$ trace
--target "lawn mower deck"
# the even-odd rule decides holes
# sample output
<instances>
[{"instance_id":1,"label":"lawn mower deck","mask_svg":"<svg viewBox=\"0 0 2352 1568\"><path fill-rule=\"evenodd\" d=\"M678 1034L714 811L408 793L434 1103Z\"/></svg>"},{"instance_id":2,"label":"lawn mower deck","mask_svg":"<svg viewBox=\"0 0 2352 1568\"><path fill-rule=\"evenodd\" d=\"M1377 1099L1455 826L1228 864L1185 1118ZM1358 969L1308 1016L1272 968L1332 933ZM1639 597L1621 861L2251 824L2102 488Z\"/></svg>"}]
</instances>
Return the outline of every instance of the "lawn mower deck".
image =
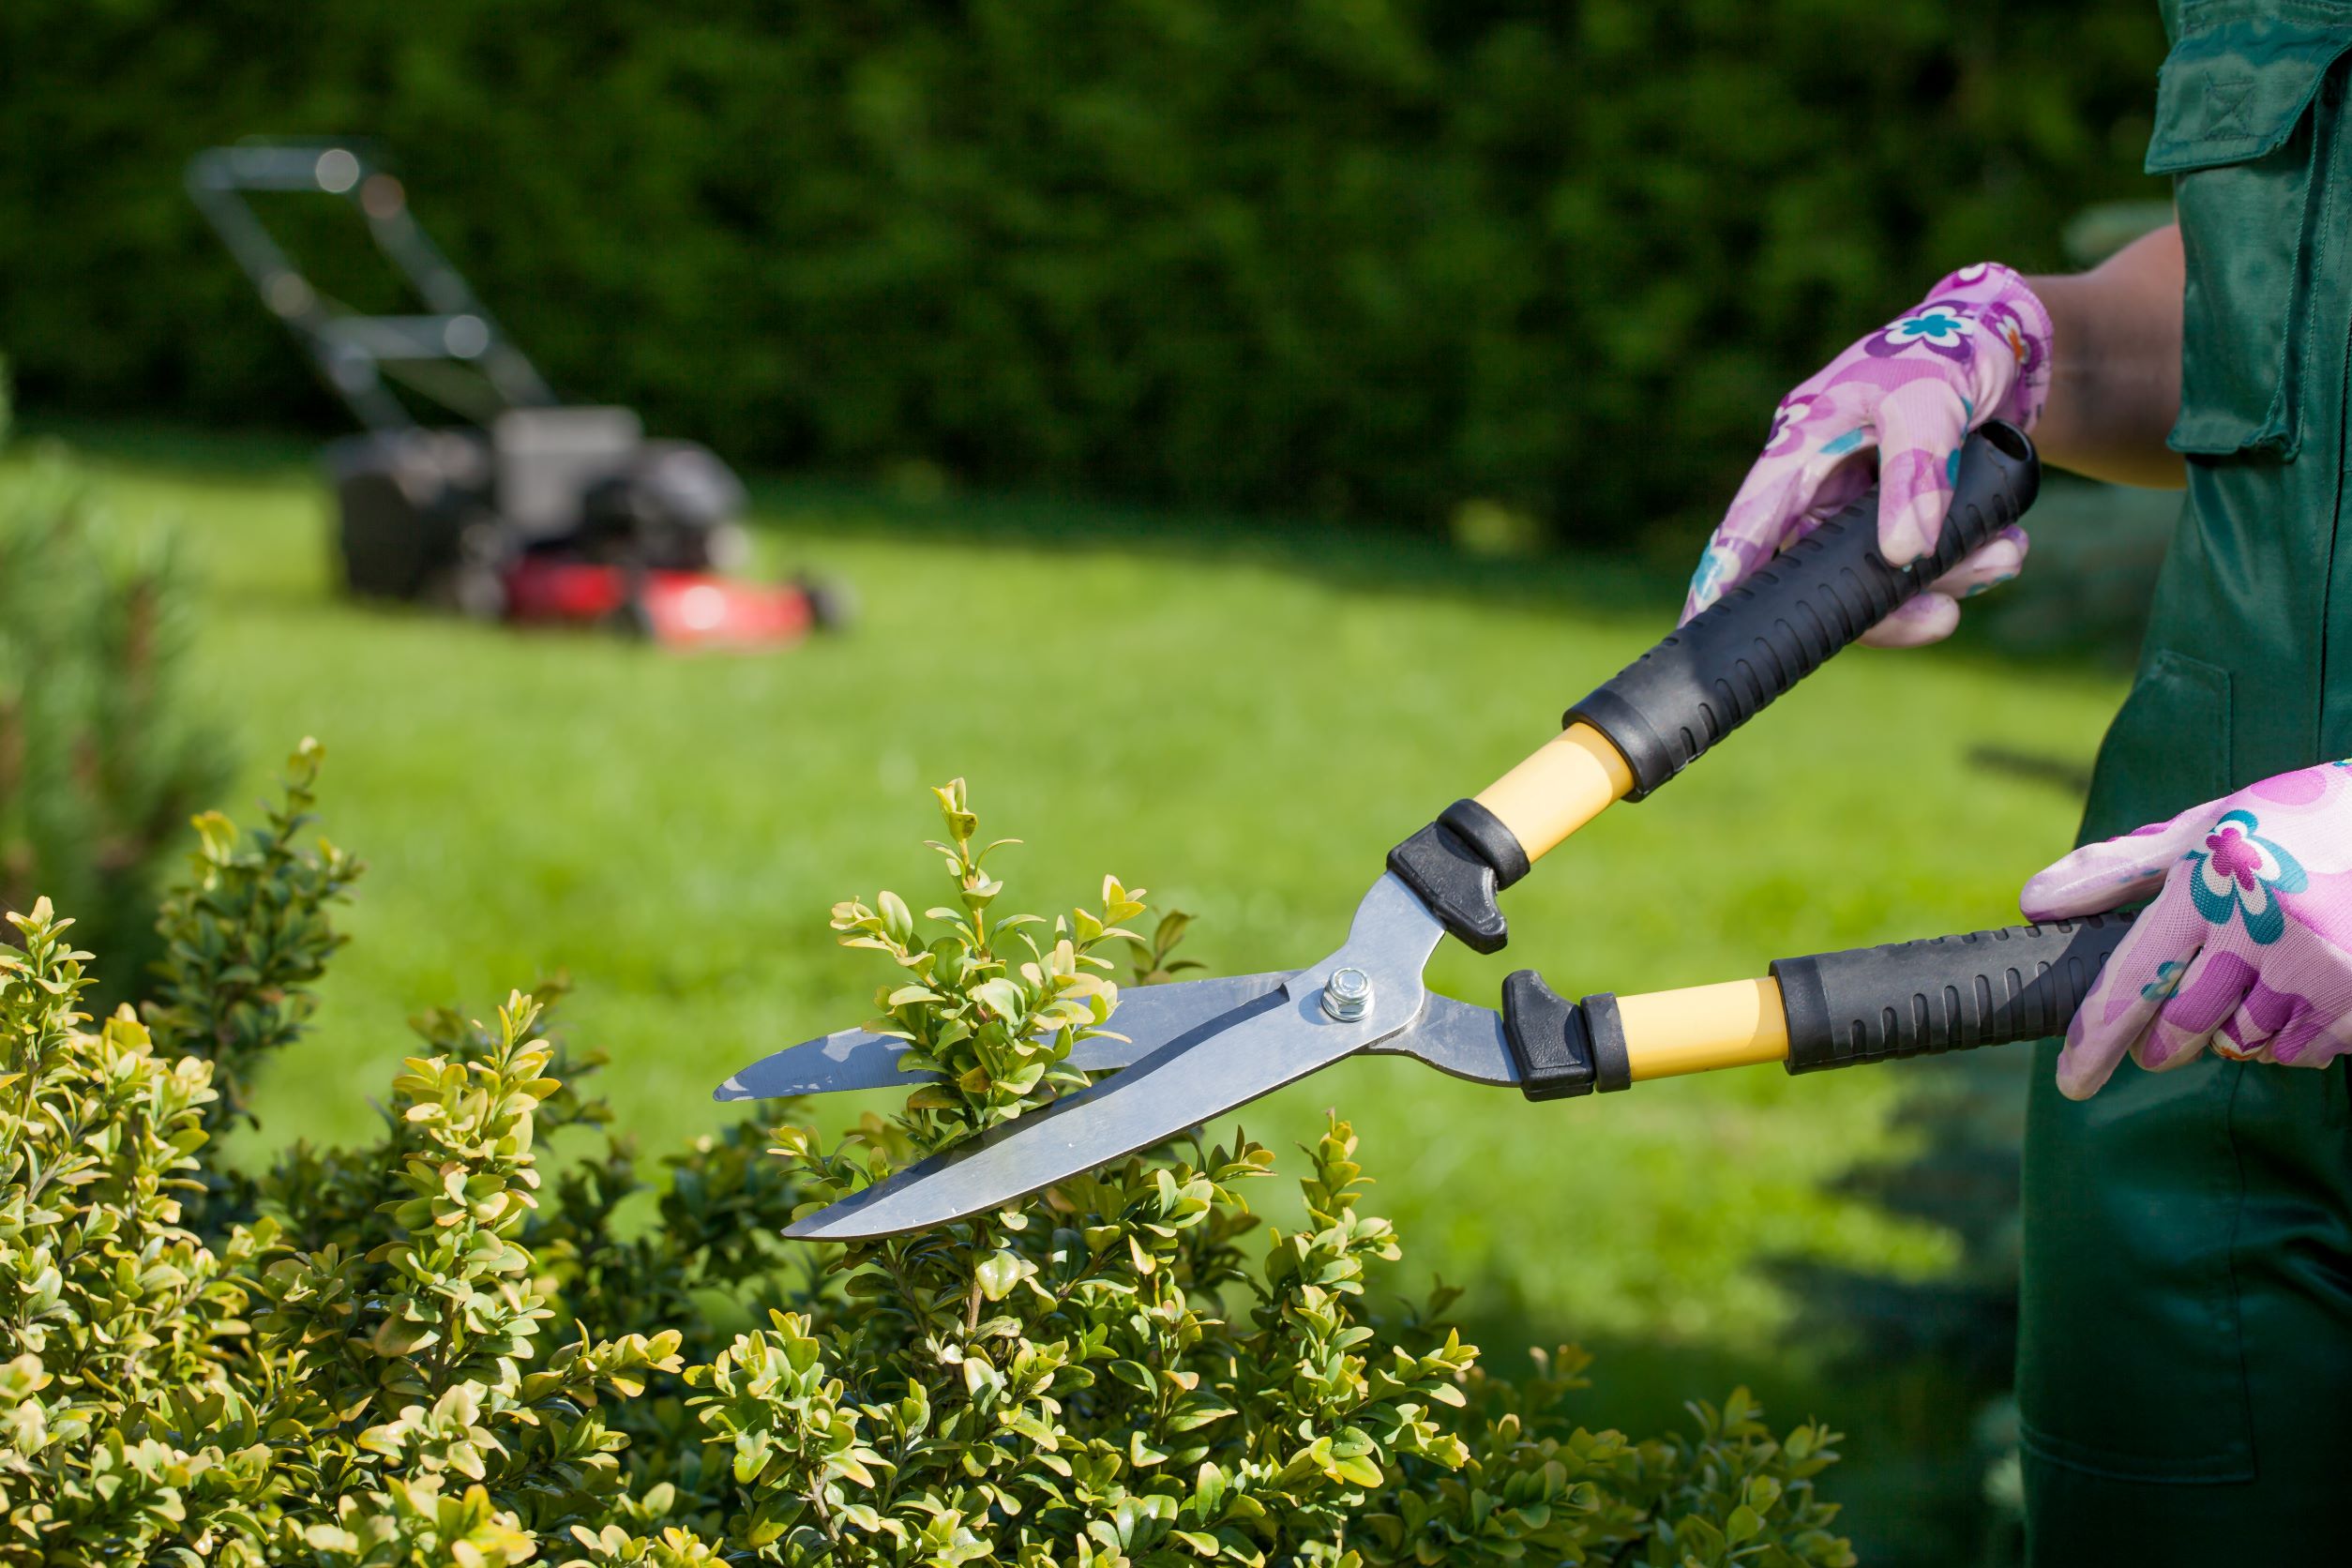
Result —
<instances>
[{"instance_id":1,"label":"lawn mower deck","mask_svg":"<svg viewBox=\"0 0 2352 1568\"><path fill-rule=\"evenodd\" d=\"M638 568L544 555L524 557L507 569L502 583L505 619L519 624L591 625L621 630L672 647L746 647L784 644L831 625L831 596L824 588L804 583L763 584L707 572Z\"/></svg>"},{"instance_id":2,"label":"lawn mower deck","mask_svg":"<svg viewBox=\"0 0 2352 1568\"><path fill-rule=\"evenodd\" d=\"M367 430L330 445L324 457L338 500L338 539L346 589L357 596L438 604L484 620L605 627L673 647L776 647L844 621L840 592L806 580L762 583L736 575L749 550L739 520L746 499L740 479L711 451L689 442L650 441L629 409L564 404L415 222L402 184L350 142L251 143L201 153L188 168L188 189L271 309L307 350L321 376ZM260 192L338 196L359 213L375 246L426 309L418 314L365 314L326 294L293 265L250 201ZM411 409L420 398L469 422L428 426Z\"/></svg>"}]
</instances>

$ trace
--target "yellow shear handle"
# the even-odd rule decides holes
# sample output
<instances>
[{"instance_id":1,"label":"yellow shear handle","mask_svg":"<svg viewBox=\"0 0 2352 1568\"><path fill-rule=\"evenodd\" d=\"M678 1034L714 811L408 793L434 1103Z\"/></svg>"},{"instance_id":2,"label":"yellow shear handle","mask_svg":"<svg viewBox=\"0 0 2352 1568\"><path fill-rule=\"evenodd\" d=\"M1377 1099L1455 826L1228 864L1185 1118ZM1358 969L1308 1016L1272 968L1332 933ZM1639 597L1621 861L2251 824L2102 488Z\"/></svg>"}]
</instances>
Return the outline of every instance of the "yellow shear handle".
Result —
<instances>
[{"instance_id":1,"label":"yellow shear handle","mask_svg":"<svg viewBox=\"0 0 2352 1568\"><path fill-rule=\"evenodd\" d=\"M1599 731L1580 721L1569 727L1474 798L1510 830L1532 864L1632 790L1633 775L1621 755Z\"/></svg>"},{"instance_id":2,"label":"yellow shear handle","mask_svg":"<svg viewBox=\"0 0 2352 1568\"><path fill-rule=\"evenodd\" d=\"M1632 1078L1635 1081L1786 1060L1789 1038L1777 981L1767 977L1617 998ZM1598 730L1580 721L1571 725L1475 798L1515 837L1531 864L1631 791L1634 776L1621 754Z\"/></svg>"},{"instance_id":3,"label":"yellow shear handle","mask_svg":"<svg viewBox=\"0 0 2352 1568\"><path fill-rule=\"evenodd\" d=\"M1771 977L1717 984L1617 998L1631 1078L1636 1081L1730 1067L1785 1061L1788 1051L1788 1031L1778 982Z\"/></svg>"}]
</instances>

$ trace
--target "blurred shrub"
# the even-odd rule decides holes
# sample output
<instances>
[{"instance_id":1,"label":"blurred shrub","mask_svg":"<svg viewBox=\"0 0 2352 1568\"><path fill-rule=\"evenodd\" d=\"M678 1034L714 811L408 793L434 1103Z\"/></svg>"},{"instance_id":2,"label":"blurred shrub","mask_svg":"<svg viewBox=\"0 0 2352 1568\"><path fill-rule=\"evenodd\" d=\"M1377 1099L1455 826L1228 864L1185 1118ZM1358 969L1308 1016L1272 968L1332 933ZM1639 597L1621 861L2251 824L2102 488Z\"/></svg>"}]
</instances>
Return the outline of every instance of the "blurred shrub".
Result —
<instances>
[{"instance_id":1,"label":"blurred shrub","mask_svg":"<svg viewBox=\"0 0 2352 1568\"><path fill-rule=\"evenodd\" d=\"M224 736L200 717L188 696L186 668L191 593L169 535L112 529L63 466L36 460L0 473L0 907L23 909L42 891L73 902L88 933L116 956L118 981L132 981L158 949L153 918L160 871L192 808L225 785L229 768ZM7 441L6 406L0 401L0 447Z\"/></svg>"},{"instance_id":2,"label":"blurred shrub","mask_svg":"<svg viewBox=\"0 0 2352 1568\"><path fill-rule=\"evenodd\" d=\"M40 152L0 162L0 335L45 403L238 420L337 419L179 192L178 169L198 147L255 133L375 133L411 176L419 213L556 381L585 399L635 401L666 431L706 438L740 460L862 471L917 459L982 484L1390 518L1440 531L1455 504L1478 498L1537 515L1561 541L1619 540L1727 495L1785 388L1952 265L1994 255L2028 266L2061 265L2064 223L2088 202L2164 194L2137 173L2164 38L2150 0L2065 7L1920 0L1592 0L1568 7L1513 0L996 0L666 6L619 0L279 5L258 0L16 0L0 9L0 143Z\"/></svg>"},{"instance_id":3,"label":"blurred shrub","mask_svg":"<svg viewBox=\"0 0 2352 1568\"><path fill-rule=\"evenodd\" d=\"M836 909L845 944L885 954L884 1022L947 1074L826 1153L807 1126L743 1123L673 1158L656 1223L624 1237L613 1209L641 1180L627 1146L550 1173L541 1160L554 1136L610 1119L576 1084L597 1065L546 1034L546 993L512 995L489 1025L429 1014L369 1148L288 1148L255 1180L206 1183L197 1153L246 1100L244 1079L298 1031L356 865L304 832L319 752L306 744L267 827L244 838L215 818L190 882L171 898L170 1003L94 1021L77 1009L86 963L46 900L10 918L23 944L0 957L0 1562L395 1565L1018 1564L1019 1568L1556 1561L1847 1568L1854 1560L1813 1480L1837 1457L1817 1425L1773 1437L1746 1395L1694 1408L1696 1434L1636 1441L1561 1419L1583 1360L1573 1352L1515 1388L1479 1376L1475 1349L1418 1313L1383 1320L1364 1301L1396 1233L1359 1206L1365 1180L1343 1122L1308 1152L1305 1231L1263 1233L1235 1190L1272 1168L1262 1146L1155 1151L951 1227L836 1249L786 1248L775 1233L787 1217L1083 1081L1062 1058L1114 1015L1105 948L1143 905L1116 882L1033 943L981 863L959 783L942 792L954 903L917 921L894 895ZM1134 950L1152 973L1173 972L1167 930ZM821 1276L794 1274L793 1257L827 1256Z\"/></svg>"}]
</instances>

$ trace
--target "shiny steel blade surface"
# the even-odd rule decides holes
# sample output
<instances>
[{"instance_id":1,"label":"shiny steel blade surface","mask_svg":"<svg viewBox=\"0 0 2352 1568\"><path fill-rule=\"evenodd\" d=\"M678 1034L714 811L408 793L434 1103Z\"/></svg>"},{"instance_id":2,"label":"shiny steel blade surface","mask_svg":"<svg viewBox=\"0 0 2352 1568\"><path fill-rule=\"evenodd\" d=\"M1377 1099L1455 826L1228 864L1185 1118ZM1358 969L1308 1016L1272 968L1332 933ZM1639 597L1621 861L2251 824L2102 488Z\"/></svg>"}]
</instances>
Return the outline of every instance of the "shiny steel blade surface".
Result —
<instances>
[{"instance_id":1,"label":"shiny steel blade surface","mask_svg":"<svg viewBox=\"0 0 2352 1568\"><path fill-rule=\"evenodd\" d=\"M1396 1035L1364 1048L1367 1054L1408 1055L1459 1078L1488 1085L1516 1087L1522 1079L1503 1030L1503 1019L1495 1010L1431 993L1416 1021Z\"/></svg>"},{"instance_id":2,"label":"shiny steel blade surface","mask_svg":"<svg viewBox=\"0 0 2352 1568\"><path fill-rule=\"evenodd\" d=\"M1289 976L1285 972L1121 988L1109 1027L1125 1040L1099 1037L1080 1042L1069 1060L1086 1071L1107 1071L1127 1066L1207 1020L1278 989ZM899 1071L898 1061L908 1048L904 1041L855 1029L837 1032L776 1052L737 1072L713 1091L713 1099L724 1102L900 1086L938 1076Z\"/></svg>"},{"instance_id":3,"label":"shiny steel blade surface","mask_svg":"<svg viewBox=\"0 0 2352 1568\"><path fill-rule=\"evenodd\" d=\"M972 1214L1160 1142L1334 1062L1398 1036L1421 1018L1427 1000L1421 971L1444 931L1436 918L1394 874L1384 873L1359 905L1347 944L1325 959L1289 977L1279 990L1183 1034L1107 1081L925 1161L787 1228L787 1237L848 1241L923 1229ZM1343 966L1362 970L1373 979L1373 993L1365 1015L1352 1021L1334 1020L1322 1008L1325 979Z\"/></svg>"}]
</instances>

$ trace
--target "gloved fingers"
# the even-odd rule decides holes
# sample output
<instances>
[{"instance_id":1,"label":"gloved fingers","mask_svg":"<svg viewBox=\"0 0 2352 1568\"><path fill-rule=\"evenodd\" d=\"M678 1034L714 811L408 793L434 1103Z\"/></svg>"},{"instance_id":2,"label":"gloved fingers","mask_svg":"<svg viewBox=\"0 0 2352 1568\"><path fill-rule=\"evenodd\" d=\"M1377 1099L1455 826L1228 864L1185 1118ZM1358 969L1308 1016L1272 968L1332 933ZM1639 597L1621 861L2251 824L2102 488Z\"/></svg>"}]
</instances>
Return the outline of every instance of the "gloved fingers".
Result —
<instances>
[{"instance_id":1,"label":"gloved fingers","mask_svg":"<svg viewBox=\"0 0 2352 1568\"><path fill-rule=\"evenodd\" d=\"M2149 1029L2126 1053L2144 1070L2154 1072L2167 1071L2185 1065L2203 1053L2215 1038L2217 1030L2208 1030L2193 1035L2152 1022Z\"/></svg>"},{"instance_id":2,"label":"gloved fingers","mask_svg":"<svg viewBox=\"0 0 2352 1568\"><path fill-rule=\"evenodd\" d=\"M1779 549L1787 517L1803 508L1793 498L1807 480L1801 461L1767 457L1751 468L1725 518L1711 535L1693 575L1679 626L1710 607Z\"/></svg>"},{"instance_id":3,"label":"gloved fingers","mask_svg":"<svg viewBox=\"0 0 2352 1568\"><path fill-rule=\"evenodd\" d=\"M2257 1059L2281 1065L2320 1067L2332 1063L2346 1048L2345 1033L2352 1021L2335 1010L2322 1006L2306 998L2292 998L2287 1018L2260 1047ZM2248 1008L2240 1011L2252 1011L2254 1000L2250 998Z\"/></svg>"},{"instance_id":4,"label":"gloved fingers","mask_svg":"<svg viewBox=\"0 0 2352 1568\"><path fill-rule=\"evenodd\" d=\"M2309 995L2284 988L2298 983L2291 980L2276 986L2267 974L2254 979L2243 1000L2213 1037L2216 1052L2238 1059L2251 1059L2284 1065L2323 1066L2343 1052L2346 1030L2352 1030L2352 996L2344 995L2342 976L2319 984L2319 996Z\"/></svg>"},{"instance_id":5,"label":"gloved fingers","mask_svg":"<svg viewBox=\"0 0 2352 1568\"><path fill-rule=\"evenodd\" d=\"M2305 998L2288 998L2258 982L2213 1036L2212 1046L2216 1053L2235 1060L2255 1060L2291 1065L2302 1057L2309 1043L2318 1033L2319 1020Z\"/></svg>"},{"instance_id":6,"label":"gloved fingers","mask_svg":"<svg viewBox=\"0 0 2352 1568\"><path fill-rule=\"evenodd\" d=\"M1957 626L1961 612L1956 598L1945 593L1931 590L1922 592L1898 607L1858 640L1862 644L1881 648L1907 648L1926 645L1949 637Z\"/></svg>"},{"instance_id":7,"label":"gloved fingers","mask_svg":"<svg viewBox=\"0 0 2352 1568\"><path fill-rule=\"evenodd\" d=\"M2022 527L2013 524L1973 551L1858 640L1865 645L1882 648L1921 647L1948 638L1956 628L1960 613L1959 601L2015 577L2020 570L2030 541ZM1939 528L1942 519L1939 510L1936 521Z\"/></svg>"},{"instance_id":8,"label":"gloved fingers","mask_svg":"<svg viewBox=\"0 0 2352 1568\"><path fill-rule=\"evenodd\" d=\"M1940 534L1950 503L1960 450L1969 430L1971 410L1959 392L1939 377L1922 377L1891 389L1878 401L1877 420L1881 457L1878 469L1880 489L1879 550L1890 564L1901 566L1930 551Z\"/></svg>"},{"instance_id":9,"label":"gloved fingers","mask_svg":"<svg viewBox=\"0 0 2352 1568\"><path fill-rule=\"evenodd\" d=\"M2106 912L2151 896L2185 852L2202 837L2202 806L2164 822L2148 825L2125 836L2083 846L2031 877L2020 892L2020 909L2028 920L2040 922Z\"/></svg>"},{"instance_id":10,"label":"gloved fingers","mask_svg":"<svg viewBox=\"0 0 2352 1568\"><path fill-rule=\"evenodd\" d=\"M2154 910L2133 926L2115 950L2069 1025L2056 1070L2059 1092L2073 1099L2086 1099L2107 1081L2117 1066L2140 1041L2200 950L2204 927L2201 921L2163 918Z\"/></svg>"},{"instance_id":11,"label":"gloved fingers","mask_svg":"<svg viewBox=\"0 0 2352 1568\"><path fill-rule=\"evenodd\" d=\"M2022 527L2013 523L1965 557L1949 571L1929 584L1929 589L1956 600L1971 597L2017 576L2029 548L2029 538Z\"/></svg>"},{"instance_id":12,"label":"gloved fingers","mask_svg":"<svg viewBox=\"0 0 2352 1568\"><path fill-rule=\"evenodd\" d=\"M2164 1070L2183 1064L2199 1054L2247 999L2257 981L2256 971L2241 953L2218 942L2209 942L2185 968L2159 981L2171 988L2131 1053L2145 1069Z\"/></svg>"},{"instance_id":13,"label":"gloved fingers","mask_svg":"<svg viewBox=\"0 0 2352 1568\"><path fill-rule=\"evenodd\" d=\"M1793 393L1778 409L1762 455L1749 471L1710 541L1692 580L1681 620L1684 623L1717 600L1761 564L1868 488L1868 462L1853 460L1875 445L1876 432L1868 402L1877 395L1873 387Z\"/></svg>"},{"instance_id":14,"label":"gloved fingers","mask_svg":"<svg viewBox=\"0 0 2352 1568\"><path fill-rule=\"evenodd\" d=\"M1778 548L1786 550L1827 520L1843 511L1870 489L1877 479L1874 462L1875 440L1867 425L1850 431L1845 441L1829 444L1842 448L1837 456L1824 450L1808 460L1805 484L1809 489L1809 502L1803 510L1786 524Z\"/></svg>"}]
</instances>

